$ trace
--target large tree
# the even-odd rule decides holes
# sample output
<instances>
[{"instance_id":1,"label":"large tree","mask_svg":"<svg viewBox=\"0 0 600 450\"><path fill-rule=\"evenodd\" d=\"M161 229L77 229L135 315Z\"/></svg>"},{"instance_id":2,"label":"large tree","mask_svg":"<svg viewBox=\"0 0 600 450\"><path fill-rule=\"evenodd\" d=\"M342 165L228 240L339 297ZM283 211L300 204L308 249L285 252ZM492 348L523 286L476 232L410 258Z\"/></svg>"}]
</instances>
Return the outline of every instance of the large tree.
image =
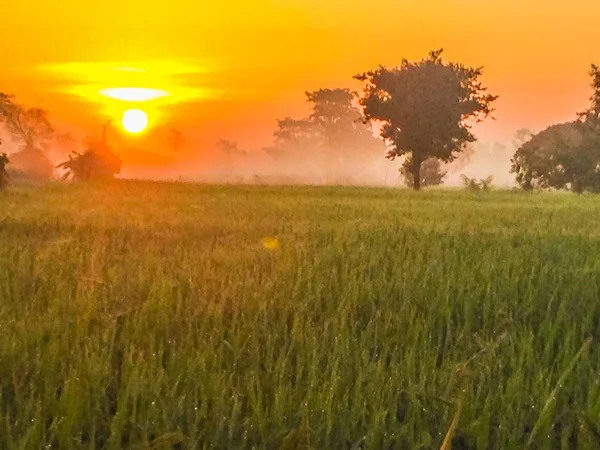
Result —
<instances>
[{"instance_id":1,"label":"large tree","mask_svg":"<svg viewBox=\"0 0 600 450\"><path fill-rule=\"evenodd\" d=\"M589 73L591 79L591 85L593 92L590 98L590 107L585 111L578 114L579 118L579 121L586 124L592 128L597 128L600 124L600 67L592 63Z\"/></svg>"},{"instance_id":2,"label":"large tree","mask_svg":"<svg viewBox=\"0 0 600 450\"><path fill-rule=\"evenodd\" d=\"M590 107L585 111L578 114L578 120L552 126L533 136L519 147L512 159L511 172L516 175L516 180L523 189L545 188L564 189L580 193L586 191L600 193L600 69L593 64L591 72L593 93Z\"/></svg>"},{"instance_id":3,"label":"large tree","mask_svg":"<svg viewBox=\"0 0 600 450\"><path fill-rule=\"evenodd\" d=\"M52 165L46 155L54 134L54 129L50 122L46 111L39 108L26 108L14 102L14 97L0 92L0 120L4 125L14 143L18 146L19 150L12 155L11 159L14 166L33 178L46 179L52 175Z\"/></svg>"},{"instance_id":4,"label":"large tree","mask_svg":"<svg viewBox=\"0 0 600 450\"><path fill-rule=\"evenodd\" d=\"M600 133L591 133L578 122L570 122L551 126L535 135L518 149L512 159L511 172L515 174L517 183L526 190L551 188L571 190L575 192L600 192Z\"/></svg>"},{"instance_id":5,"label":"large tree","mask_svg":"<svg viewBox=\"0 0 600 450\"><path fill-rule=\"evenodd\" d=\"M387 158L393 159L400 156L406 156L403 165L406 171L411 172L415 191L421 187L421 165L430 158L436 158L449 163L464 149L466 144L477 140L471 129L472 122L481 121L493 112L492 104L498 97L489 94L481 82L482 68L467 67L458 63L445 62L442 58L442 50L431 51L429 56L421 61L413 62L404 59L398 68L389 68L382 66L375 70L358 75L355 78L365 83L364 96L360 101L366 119L382 122L381 137L392 146Z\"/></svg>"}]
</instances>

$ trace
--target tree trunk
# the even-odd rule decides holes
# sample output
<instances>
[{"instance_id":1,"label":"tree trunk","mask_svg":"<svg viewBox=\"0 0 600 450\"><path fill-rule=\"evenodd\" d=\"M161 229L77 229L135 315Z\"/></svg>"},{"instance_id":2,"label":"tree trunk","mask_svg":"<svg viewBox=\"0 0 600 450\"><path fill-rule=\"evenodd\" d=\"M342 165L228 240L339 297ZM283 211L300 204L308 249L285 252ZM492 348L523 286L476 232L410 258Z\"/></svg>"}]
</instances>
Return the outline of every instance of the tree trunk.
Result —
<instances>
[{"instance_id":1,"label":"tree trunk","mask_svg":"<svg viewBox=\"0 0 600 450\"><path fill-rule=\"evenodd\" d=\"M412 176L413 174L413 187L415 191L419 191L421 187L420 173L421 169L421 163L419 162L417 163L413 161Z\"/></svg>"}]
</instances>

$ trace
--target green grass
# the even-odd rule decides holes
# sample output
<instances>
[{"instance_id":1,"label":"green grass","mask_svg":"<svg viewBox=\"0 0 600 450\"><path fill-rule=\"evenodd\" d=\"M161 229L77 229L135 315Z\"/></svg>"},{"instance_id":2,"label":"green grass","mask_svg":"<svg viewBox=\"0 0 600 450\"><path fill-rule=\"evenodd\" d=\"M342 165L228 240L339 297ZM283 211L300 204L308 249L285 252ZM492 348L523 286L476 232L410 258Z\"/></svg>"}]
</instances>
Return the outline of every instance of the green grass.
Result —
<instances>
[{"instance_id":1,"label":"green grass","mask_svg":"<svg viewBox=\"0 0 600 450\"><path fill-rule=\"evenodd\" d=\"M438 449L451 428L454 449L519 449L600 448L600 276L600 197L506 192L427 191L419 193L381 189L264 187L224 187L132 182L120 182L105 186L60 185L14 189L0 196L0 448L195 448ZM264 248L263 238L278 237L279 249Z\"/></svg>"}]
</instances>

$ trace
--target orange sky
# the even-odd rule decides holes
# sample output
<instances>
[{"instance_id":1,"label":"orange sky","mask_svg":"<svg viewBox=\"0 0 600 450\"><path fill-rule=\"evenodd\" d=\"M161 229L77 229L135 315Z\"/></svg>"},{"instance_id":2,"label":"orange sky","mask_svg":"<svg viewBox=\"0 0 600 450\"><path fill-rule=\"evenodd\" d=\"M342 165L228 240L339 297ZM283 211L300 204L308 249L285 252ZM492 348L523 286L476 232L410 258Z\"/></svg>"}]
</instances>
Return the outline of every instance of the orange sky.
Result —
<instances>
[{"instance_id":1,"label":"orange sky","mask_svg":"<svg viewBox=\"0 0 600 450\"><path fill-rule=\"evenodd\" d=\"M600 9L599 0L371 0L364 2L352 0L171 0L167 1L117 0L86 2L79 0L20 0L2 3L0 91L15 93L22 102L50 109L54 123L79 135L95 132L109 115L114 119L122 105L81 93L86 90L130 86L134 83L178 93L169 102L149 104L151 124L155 129L174 126L184 131L199 147L212 145L219 137L238 141L246 149L269 143L276 119L306 113L303 91L327 87L361 87L350 77L380 64L398 65L402 58L419 59L432 49L444 47L446 58L485 67L484 80L492 92L500 95L495 120L478 128L480 139L508 141L519 127L542 128L554 122L567 120L586 106L590 92L587 74L591 62L600 63L600 29L597 25ZM114 67L143 68L147 72L113 71Z\"/></svg>"}]
</instances>

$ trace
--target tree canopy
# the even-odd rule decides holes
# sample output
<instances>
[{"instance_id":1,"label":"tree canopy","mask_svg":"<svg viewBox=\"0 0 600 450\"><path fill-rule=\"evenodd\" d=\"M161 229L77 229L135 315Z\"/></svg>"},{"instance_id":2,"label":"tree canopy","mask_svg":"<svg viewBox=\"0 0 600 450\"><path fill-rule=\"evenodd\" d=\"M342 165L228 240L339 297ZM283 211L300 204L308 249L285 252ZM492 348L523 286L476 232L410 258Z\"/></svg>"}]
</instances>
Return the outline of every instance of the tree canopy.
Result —
<instances>
[{"instance_id":1,"label":"tree canopy","mask_svg":"<svg viewBox=\"0 0 600 450\"><path fill-rule=\"evenodd\" d=\"M19 147L19 151L12 155L12 163L33 178L45 179L50 177L52 173L52 165L47 157L46 152L50 146L54 133L54 128L50 122L46 111L39 108L26 108L14 102L14 97L0 92L0 121L4 126L15 144Z\"/></svg>"},{"instance_id":2,"label":"tree canopy","mask_svg":"<svg viewBox=\"0 0 600 450\"><path fill-rule=\"evenodd\" d=\"M552 126L532 136L519 147L512 159L511 172L516 175L516 180L521 187L526 190L550 188L571 190L575 192L600 192L600 70L598 66L593 65L590 74L592 81L593 94L590 99L591 103L587 110L578 114L578 120Z\"/></svg>"},{"instance_id":3,"label":"tree canopy","mask_svg":"<svg viewBox=\"0 0 600 450\"><path fill-rule=\"evenodd\" d=\"M275 159L293 158L297 161L303 160L308 162L330 181L343 181L334 174L346 174L351 176L353 170L362 164L367 165L375 161L385 153L385 143L376 137L366 124L358 104L358 94L348 89L338 88L334 89L323 89L305 93L307 101L311 106L310 115L300 119L288 117L277 121L277 127L274 133L274 144L264 150Z\"/></svg>"},{"instance_id":4,"label":"tree canopy","mask_svg":"<svg viewBox=\"0 0 600 450\"><path fill-rule=\"evenodd\" d=\"M387 156L392 159L401 156L406 156L404 163L405 170L413 175L415 190L420 188L420 172L423 162L430 158L436 158L449 163L465 148L465 144L477 140L471 130L471 121L481 121L493 112L492 104L498 97L489 94L481 82L482 68L471 68L458 63L443 62L441 50L430 52L429 57L415 63L404 59L398 68L389 68L382 66L375 70L358 75L355 78L365 83L364 95L360 100L366 120L374 120L382 123L381 137L392 146Z\"/></svg>"},{"instance_id":5,"label":"tree canopy","mask_svg":"<svg viewBox=\"0 0 600 450\"><path fill-rule=\"evenodd\" d=\"M8 156L4 153L0 153L0 190L2 190L7 187L9 180L7 170L7 166L9 162ZM0 143L1 145L1 140Z\"/></svg>"},{"instance_id":6,"label":"tree canopy","mask_svg":"<svg viewBox=\"0 0 600 450\"><path fill-rule=\"evenodd\" d=\"M105 124L102 135L100 139L91 137L86 140L86 149L83 153L73 152L68 159L56 167L65 171L62 177L63 180L72 179L76 181L84 181L106 179L113 178L115 174L120 173L121 167L121 160L113 152L106 138L106 129L109 124Z\"/></svg>"},{"instance_id":7,"label":"tree canopy","mask_svg":"<svg viewBox=\"0 0 600 450\"><path fill-rule=\"evenodd\" d=\"M578 114L580 122L583 122L594 128L600 126L600 67L592 63L589 73L591 79L591 85L593 92L590 98L590 107L585 111Z\"/></svg>"}]
</instances>

